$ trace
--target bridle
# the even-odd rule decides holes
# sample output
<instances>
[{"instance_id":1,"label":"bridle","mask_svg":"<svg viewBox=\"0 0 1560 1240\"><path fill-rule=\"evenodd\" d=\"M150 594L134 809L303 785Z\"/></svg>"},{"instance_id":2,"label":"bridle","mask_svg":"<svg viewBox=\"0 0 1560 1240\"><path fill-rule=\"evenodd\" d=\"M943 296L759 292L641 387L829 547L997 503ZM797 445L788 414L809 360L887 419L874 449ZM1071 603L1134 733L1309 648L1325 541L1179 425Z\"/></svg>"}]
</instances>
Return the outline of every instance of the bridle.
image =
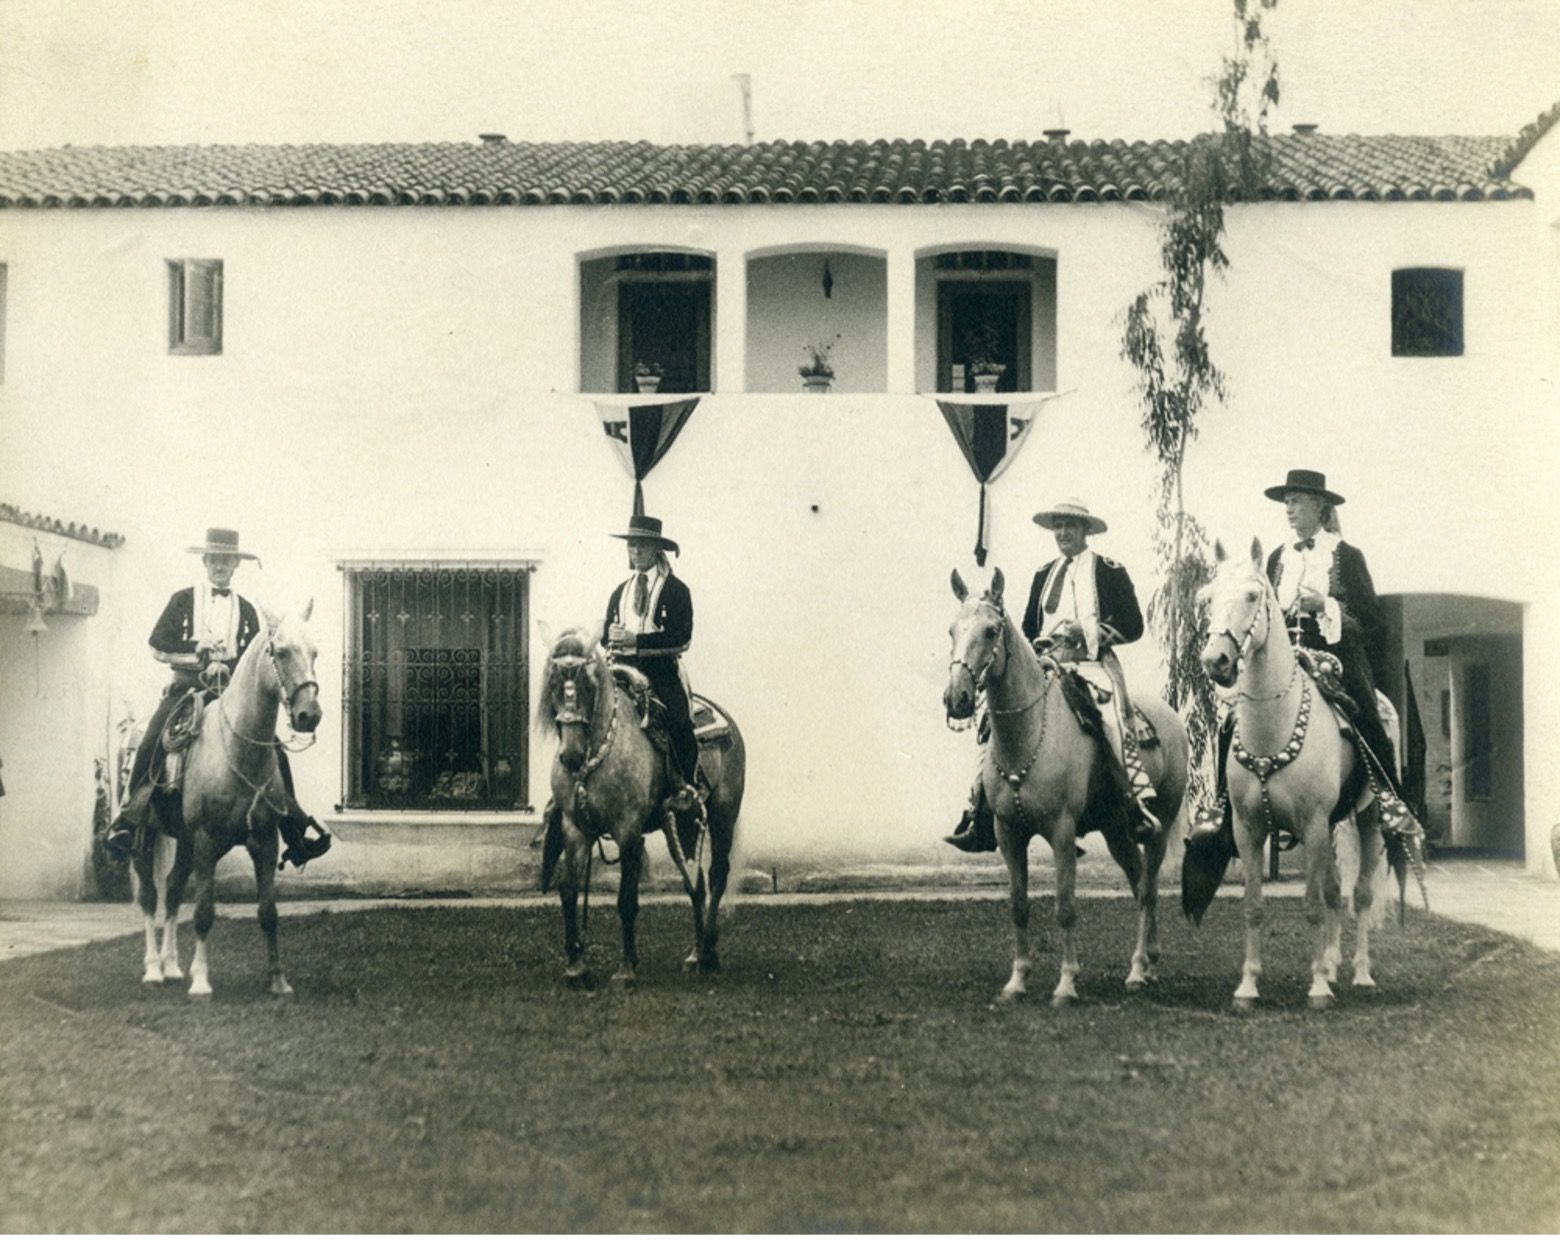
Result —
<instances>
[{"instance_id":1,"label":"bridle","mask_svg":"<svg viewBox=\"0 0 1560 1240\"><path fill-rule=\"evenodd\" d=\"M288 684L277 656L274 632L267 634L265 650L278 685L281 702L287 709L288 727L292 730L293 701L304 689L312 687L318 693L320 684L312 679L302 680L293 685ZM290 744L278 738L267 739L251 737L239 731L233 724L226 711L226 692L218 697L219 717L226 732L251 745L279 749L292 753L304 752L318 741L317 733L298 734L294 729L293 736L305 735L306 739L302 743Z\"/></svg>"},{"instance_id":2,"label":"bridle","mask_svg":"<svg viewBox=\"0 0 1560 1240\"><path fill-rule=\"evenodd\" d=\"M564 726L583 726L587 728L586 760L572 774L574 781L573 814L576 822L584 825L588 804L587 780L602 764L614 742L618 717L616 696L610 678L604 689L608 702L609 716L606 730L599 747L593 755L589 750L589 730L594 720L581 709L577 679L580 673L591 661L588 656L557 656L552 661L553 673L568 672L560 687L563 700L562 709L555 711L554 725L560 736Z\"/></svg>"},{"instance_id":3,"label":"bridle","mask_svg":"<svg viewBox=\"0 0 1560 1240\"><path fill-rule=\"evenodd\" d=\"M1232 629L1210 630L1209 641L1221 636L1229 638L1235 648L1233 671L1238 681L1240 661L1243 657L1248 657L1251 649L1265 647L1271 635L1274 600L1272 589L1264 588L1260 590L1262 607L1253 610L1253 614L1241 637L1237 638ZM1272 701L1286 696L1292 688L1299 671L1299 664L1296 660L1288 682L1276 693L1265 695L1254 695L1243 692L1231 692L1227 694L1228 700L1254 702ZM1260 645L1253 642L1253 633L1259 619L1264 620L1264 628Z\"/></svg>"},{"instance_id":4,"label":"bridle","mask_svg":"<svg viewBox=\"0 0 1560 1240\"><path fill-rule=\"evenodd\" d=\"M963 668L970 677L977 695L984 693L999 653L1002 657L1002 666L997 675L1005 674L1010 653L1008 642L1006 615L1000 604L988 599L976 601L976 606L992 610L998 621L998 640L993 644L990 652L977 671L961 654L950 659L950 676L954 668ZM956 728L955 722L951 718L946 721L951 728ZM960 721L966 728L969 721ZM967 637L964 645L967 650L968 642Z\"/></svg>"}]
</instances>

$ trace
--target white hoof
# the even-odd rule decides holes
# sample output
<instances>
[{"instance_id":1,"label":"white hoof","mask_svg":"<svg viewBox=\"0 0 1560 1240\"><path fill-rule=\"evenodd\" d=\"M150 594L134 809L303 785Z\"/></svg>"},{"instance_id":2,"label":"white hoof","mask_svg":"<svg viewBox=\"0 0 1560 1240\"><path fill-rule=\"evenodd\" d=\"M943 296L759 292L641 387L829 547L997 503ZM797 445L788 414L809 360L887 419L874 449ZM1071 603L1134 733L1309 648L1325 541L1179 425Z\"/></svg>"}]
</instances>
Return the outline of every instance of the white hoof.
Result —
<instances>
[{"instance_id":1,"label":"white hoof","mask_svg":"<svg viewBox=\"0 0 1560 1240\"><path fill-rule=\"evenodd\" d=\"M637 976L632 970L620 969L612 975L611 980L612 985L623 990L634 990L637 986Z\"/></svg>"},{"instance_id":2,"label":"white hoof","mask_svg":"<svg viewBox=\"0 0 1560 1240\"><path fill-rule=\"evenodd\" d=\"M1028 992L1025 988L1019 987L1006 986L997 994L995 1002L1001 1005L1011 1005L1026 997Z\"/></svg>"},{"instance_id":3,"label":"white hoof","mask_svg":"<svg viewBox=\"0 0 1560 1240\"><path fill-rule=\"evenodd\" d=\"M270 985L270 992L273 996L280 997L290 996L294 993L293 989L282 975L278 975L272 978Z\"/></svg>"},{"instance_id":4,"label":"white hoof","mask_svg":"<svg viewBox=\"0 0 1560 1240\"><path fill-rule=\"evenodd\" d=\"M146 965L142 979L142 984L155 985L161 985L165 980L165 975L158 963L154 962Z\"/></svg>"},{"instance_id":5,"label":"white hoof","mask_svg":"<svg viewBox=\"0 0 1560 1240\"><path fill-rule=\"evenodd\" d=\"M185 975L176 961L165 961L162 965L162 972L164 980L171 981L183 980Z\"/></svg>"},{"instance_id":6,"label":"white hoof","mask_svg":"<svg viewBox=\"0 0 1560 1240\"><path fill-rule=\"evenodd\" d=\"M1363 974L1356 974L1353 980L1353 986L1355 990L1376 991L1377 984L1372 976L1368 972Z\"/></svg>"},{"instance_id":7,"label":"white hoof","mask_svg":"<svg viewBox=\"0 0 1560 1240\"><path fill-rule=\"evenodd\" d=\"M1070 988L1059 988L1053 992L1050 1002L1053 1008L1066 1008L1077 1002L1077 994Z\"/></svg>"},{"instance_id":8,"label":"white hoof","mask_svg":"<svg viewBox=\"0 0 1560 1240\"><path fill-rule=\"evenodd\" d=\"M1333 995L1329 994L1311 993L1307 997L1308 1007L1314 1011L1327 1011L1334 1005L1335 1000Z\"/></svg>"},{"instance_id":9,"label":"white hoof","mask_svg":"<svg viewBox=\"0 0 1560 1240\"><path fill-rule=\"evenodd\" d=\"M213 992L209 982L198 981L192 983L188 993L190 998L195 999L207 999L211 998Z\"/></svg>"},{"instance_id":10,"label":"white hoof","mask_svg":"<svg viewBox=\"0 0 1560 1240\"><path fill-rule=\"evenodd\" d=\"M1253 996L1235 995L1232 1001L1232 1010L1238 1014L1249 1014L1255 1010L1257 1003L1257 998Z\"/></svg>"},{"instance_id":11,"label":"white hoof","mask_svg":"<svg viewBox=\"0 0 1560 1240\"><path fill-rule=\"evenodd\" d=\"M1132 975L1127 978L1125 984L1126 988L1129 992L1136 993L1146 990L1148 983L1148 979L1146 975Z\"/></svg>"}]
</instances>

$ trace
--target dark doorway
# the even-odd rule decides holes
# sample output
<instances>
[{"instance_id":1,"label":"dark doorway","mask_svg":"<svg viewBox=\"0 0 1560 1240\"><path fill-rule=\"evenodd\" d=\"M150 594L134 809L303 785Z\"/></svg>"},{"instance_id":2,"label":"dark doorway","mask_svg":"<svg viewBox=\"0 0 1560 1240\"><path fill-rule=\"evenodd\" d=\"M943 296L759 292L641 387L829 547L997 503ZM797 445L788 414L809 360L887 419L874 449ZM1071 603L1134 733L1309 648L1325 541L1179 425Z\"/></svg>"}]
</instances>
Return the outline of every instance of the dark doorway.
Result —
<instances>
[{"instance_id":1,"label":"dark doorway","mask_svg":"<svg viewBox=\"0 0 1560 1240\"><path fill-rule=\"evenodd\" d=\"M944 280L938 283L938 334L937 381L938 391L974 392L975 388L971 363L979 359L994 360L1004 367L997 383L997 391L1029 391L1031 354L1031 286L1029 282Z\"/></svg>"},{"instance_id":2,"label":"dark doorway","mask_svg":"<svg viewBox=\"0 0 1560 1240\"><path fill-rule=\"evenodd\" d=\"M634 281L619 285L619 317L617 383L620 392L636 391L633 372L638 361L662 367L661 393L689 393L710 391L710 285L706 280L654 282Z\"/></svg>"}]
</instances>

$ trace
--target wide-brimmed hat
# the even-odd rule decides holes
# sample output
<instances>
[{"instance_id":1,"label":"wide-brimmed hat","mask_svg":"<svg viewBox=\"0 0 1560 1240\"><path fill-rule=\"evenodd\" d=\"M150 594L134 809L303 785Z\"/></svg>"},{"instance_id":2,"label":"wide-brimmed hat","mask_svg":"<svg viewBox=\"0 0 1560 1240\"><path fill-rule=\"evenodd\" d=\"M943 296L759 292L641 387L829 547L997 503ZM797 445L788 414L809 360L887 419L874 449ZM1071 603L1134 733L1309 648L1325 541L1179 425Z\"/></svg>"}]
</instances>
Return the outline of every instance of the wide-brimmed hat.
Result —
<instances>
[{"instance_id":1,"label":"wide-brimmed hat","mask_svg":"<svg viewBox=\"0 0 1560 1240\"><path fill-rule=\"evenodd\" d=\"M1107 525L1104 520L1092 514L1084 503L1077 499L1066 499L1051 508L1038 512L1032 517L1035 523L1045 529L1054 530L1057 522L1063 519L1079 520L1085 523L1088 534L1099 534L1106 531Z\"/></svg>"},{"instance_id":2,"label":"wide-brimmed hat","mask_svg":"<svg viewBox=\"0 0 1560 1240\"><path fill-rule=\"evenodd\" d=\"M663 523L660 519L642 514L637 514L630 517L628 532L610 535L614 537L624 539L640 539L654 542L675 554L679 554L678 544L662 534Z\"/></svg>"},{"instance_id":3,"label":"wide-brimmed hat","mask_svg":"<svg viewBox=\"0 0 1560 1240\"><path fill-rule=\"evenodd\" d=\"M1326 488L1325 474L1316 471L1300 469L1289 470L1284 485L1265 488L1264 495L1272 500L1283 502L1288 492L1299 491L1317 494L1334 506L1345 503L1344 497Z\"/></svg>"},{"instance_id":4,"label":"wide-brimmed hat","mask_svg":"<svg viewBox=\"0 0 1560 1240\"><path fill-rule=\"evenodd\" d=\"M241 559L259 560L258 555L239 550L239 535L235 530L212 527L207 529L205 545L187 547L189 553L205 555L209 554L234 556Z\"/></svg>"}]
</instances>

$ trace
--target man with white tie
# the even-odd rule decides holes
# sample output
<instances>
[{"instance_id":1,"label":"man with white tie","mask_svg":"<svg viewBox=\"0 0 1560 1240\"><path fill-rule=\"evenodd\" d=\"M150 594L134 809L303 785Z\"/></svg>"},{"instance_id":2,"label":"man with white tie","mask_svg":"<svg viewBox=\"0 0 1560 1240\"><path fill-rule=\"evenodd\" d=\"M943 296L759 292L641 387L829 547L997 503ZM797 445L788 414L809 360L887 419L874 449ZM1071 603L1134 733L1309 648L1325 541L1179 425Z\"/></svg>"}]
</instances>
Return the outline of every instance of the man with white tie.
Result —
<instances>
[{"instance_id":1,"label":"man with white tie","mask_svg":"<svg viewBox=\"0 0 1560 1240\"><path fill-rule=\"evenodd\" d=\"M1022 631L1031 642L1053 646L1052 653L1077 663L1084 676L1103 674L1111 697L1100 713L1109 737L1114 777L1134 820L1134 834L1143 839L1159 829L1160 823L1148 803L1155 793L1141 763L1124 674L1111 647L1136 641L1143 634L1143 620L1130 575L1121 564L1088 548L1088 537L1106 532L1107 525L1079 500L1070 499L1033 515L1036 524L1053 532L1060 555L1036 572L1022 620ZM992 815L977 777L972 804L948 842L965 851L988 851L996 847Z\"/></svg>"},{"instance_id":2,"label":"man with white tie","mask_svg":"<svg viewBox=\"0 0 1560 1240\"><path fill-rule=\"evenodd\" d=\"M154 787L152 778L162 746L162 734L170 714L190 689L212 682L214 668L221 667L230 675L242 654L262 628L257 608L231 587L232 579L242 560L258 560L254 554L240 550L237 531L209 527L204 544L186 549L202 556L206 580L172 594L148 639L157 660L171 666L174 675L146 726L133 763L127 804L104 839L109 853L124 857L132 851L136 829L143 824ZM292 778L285 751L277 753L290 813L278 826L288 847L282 859L300 867L329 849L332 837L294 799Z\"/></svg>"}]
</instances>

